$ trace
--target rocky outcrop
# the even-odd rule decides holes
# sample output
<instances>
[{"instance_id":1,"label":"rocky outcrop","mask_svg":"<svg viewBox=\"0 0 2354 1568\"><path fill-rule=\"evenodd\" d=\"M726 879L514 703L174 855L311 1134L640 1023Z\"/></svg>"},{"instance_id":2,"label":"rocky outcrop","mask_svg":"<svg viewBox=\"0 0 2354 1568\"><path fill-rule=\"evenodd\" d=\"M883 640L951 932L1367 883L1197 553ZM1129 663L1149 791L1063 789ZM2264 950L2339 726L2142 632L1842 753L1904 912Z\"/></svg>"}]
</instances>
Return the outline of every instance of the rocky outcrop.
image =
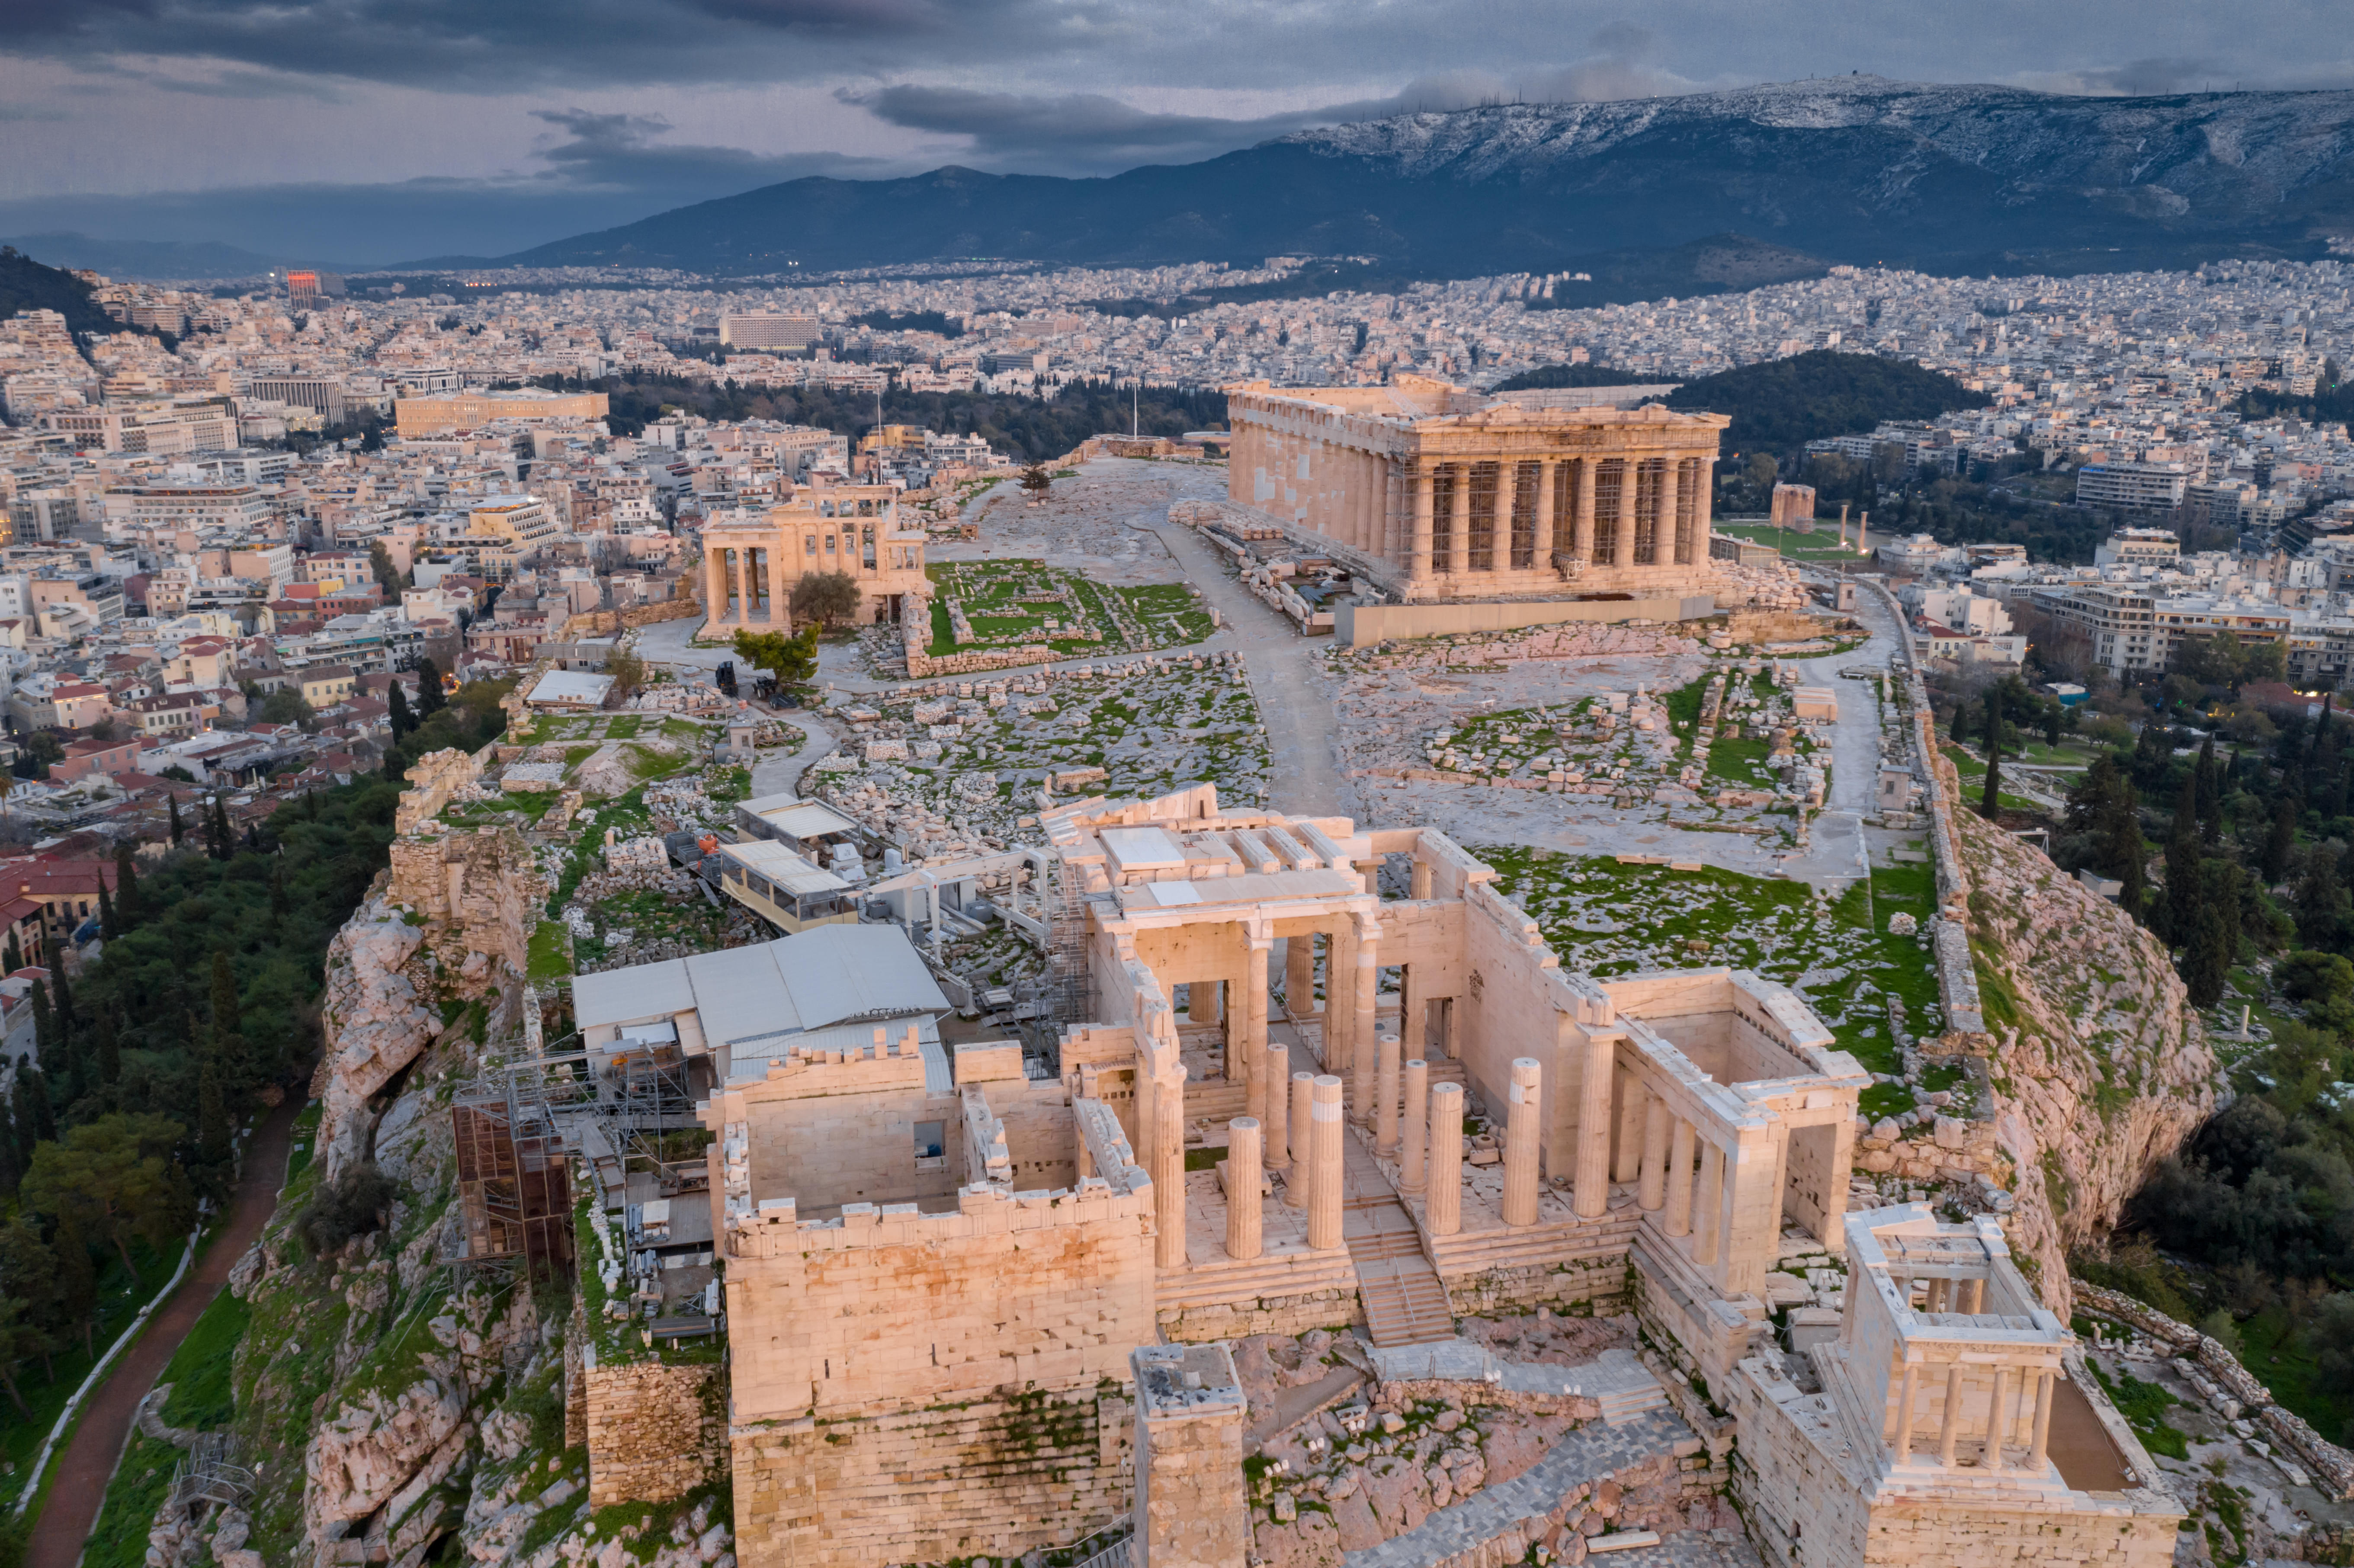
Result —
<instances>
[{"instance_id":1,"label":"rocky outcrop","mask_svg":"<svg viewBox=\"0 0 2354 1568\"><path fill-rule=\"evenodd\" d=\"M1967 933L1990 1049L1988 1066L1998 1146L2014 1167L2011 1245L2050 1307L2066 1318L2071 1301L2066 1259L2071 1250L2105 1234L2157 1163L2179 1149L2215 1107L2216 1061L2164 947L2124 913L2082 886L2040 853L1968 812L1956 812L1953 830L1967 880ZM1940 764L1949 791L1955 786L1951 769Z\"/></svg>"},{"instance_id":2,"label":"rocky outcrop","mask_svg":"<svg viewBox=\"0 0 2354 1568\"><path fill-rule=\"evenodd\" d=\"M325 1048L323 1059L321 1155L331 1179L365 1142L364 1118L356 1115L366 1101L419 1054L440 1027L439 1019L422 1004L415 980L404 970L425 939L423 928L412 925L379 896L361 907L329 947L322 1002Z\"/></svg>"}]
</instances>

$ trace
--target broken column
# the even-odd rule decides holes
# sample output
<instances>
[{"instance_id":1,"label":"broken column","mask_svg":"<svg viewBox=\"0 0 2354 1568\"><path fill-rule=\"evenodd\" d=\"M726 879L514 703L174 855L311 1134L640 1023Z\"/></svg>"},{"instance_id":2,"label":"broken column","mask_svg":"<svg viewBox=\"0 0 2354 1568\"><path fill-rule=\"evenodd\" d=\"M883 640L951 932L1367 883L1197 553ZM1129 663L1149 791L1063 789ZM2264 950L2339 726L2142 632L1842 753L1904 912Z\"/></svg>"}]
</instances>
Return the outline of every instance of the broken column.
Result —
<instances>
[{"instance_id":1,"label":"broken column","mask_svg":"<svg viewBox=\"0 0 2354 1568\"><path fill-rule=\"evenodd\" d=\"M1228 1122L1228 1147L1225 1173L1227 1214L1225 1247L1228 1256L1240 1261L1257 1257L1261 1250L1261 1124L1255 1118L1242 1116Z\"/></svg>"},{"instance_id":2,"label":"broken column","mask_svg":"<svg viewBox=\"0 0 2354 1568\"><path fill-rule=\"evenodd\" d=\"M1137 1395L1134 1459L1135 1484L1130 1568L1244 1568L1250 1542L1251 1518L1242 1462L1247 1404L1227 1347L1214 1344L1144 1346L1130 1354Z\"/></svg>"},{"instance_id":3,"label":"broken column","mask_svg":"<svg viewBox=\"0 0 2354 1568\"><path fill-rule=\"evenodd\" d=\"M1288 1046L1279 1042L1269 1042L1261 1063L1261 1076L1267 1087L1265 1094L1267 1112L1263 1142L1265 1161L1268 1170L1280 1172L1291 1169L1288 1132L1288 1102L1290 1074Z\"/></svg>"},{"instance_id":4,"label":"broken column","mask_svg":"<svg viewBox=\"0 0 2354 1568\"><path fill-rule=\"evenodd\" d=\"M1404 1121L1401 1134L1400 1190L1412 1194L1423 1192L1426 1186L1426 1128L1428 1084L1426 1063L1419 1057L1404 1063Z\"/></svg>"},{"instance_id":5,"label":"broken column","mask_svg":"<svg viewBox=\"0 0 2354 1568\"><path fill-rule=\"evenodd\" d=\"M1342 1245L1343 1086L1339 1076L1330 1074L1314 1077L1310 1112L1311 1162L1309 1199L1309 1246L1316 1250L1331 1250Z\"/></svg>"},{"instance_id":6,"label":"broken column","mask_svg":"<svg viewBox=\"0 0 2354 1568\"><path fill-rule=\"evenodd\" d=\"M1450 1235L1459 1233L1462 1154L1463 1092L1459 1085L1441 1082L1431 1086L1429 1097L1429 1167L1426 1213L1428 1231L1435 1235Z\"/></svg>"},{"instance_id":7,"label":"broken column","mask_svg":"<svg viewBox=\"0 0 2354 1568\"><path fill-rule=\"evenodd\" d=\"M1292 1073L1288 1130L1291 1154L1291 1166L1285 1188L1286 1203L1296 1209L1306 1209L1313 1180L1314 1159L1312 1102L1316 1075L1306 1072Z\"/></svg>"},{"instance_id":8,"label":"broken column","mask_svg":"<svg viewBox=\"0 0 2354 1568\"><path fill-rule=\"evenodd\" d=\"M1535 1224L1538 1213L1540 1063L1534 1058L1517 1058L1511 1064L1503 1166L1502 1218L1507 1226L1527 1226Z\"/></svg>"},{"instance_id":9,"label":"broken column","mask_svg":"<svg viewBox=\"0 0 2354 1568\"><path fill-rule=\"evenodd\" d=\"M1399 1096L1400 1092L1401 1041L1398 1035L1384 1033L1378 1038L1376 1054L1374 1125L1377 1152L1384 1157L1394 1157L1398 1151L1400 1143Z\"/></svg>"}]
</instances>

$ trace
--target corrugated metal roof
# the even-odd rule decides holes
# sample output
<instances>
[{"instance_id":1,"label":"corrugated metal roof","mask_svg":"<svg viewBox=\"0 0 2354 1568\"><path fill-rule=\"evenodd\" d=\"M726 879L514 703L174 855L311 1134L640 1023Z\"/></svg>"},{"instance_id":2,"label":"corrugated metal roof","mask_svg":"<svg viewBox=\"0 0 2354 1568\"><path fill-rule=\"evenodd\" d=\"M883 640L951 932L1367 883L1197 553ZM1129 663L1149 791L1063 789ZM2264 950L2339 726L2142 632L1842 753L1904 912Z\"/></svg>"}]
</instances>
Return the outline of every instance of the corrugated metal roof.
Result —
<instances>
[{"instance_id":1,"label":"corrugated metal roof","mask_svg":"<svg viewBox=\"0 0 2354 1568\"><path fill-rule=\"evenodd\" d=\"M576 977L572 985L576 1023L584 1030L602 1024L621 1024L666 1017L695 1008L696 1001L684 959L673 959Z\"/></svg>"},{"instance_id":2,"label":"corrugated metal roof","mask_svg":"<svg viewBox=\"0 0 2354 1568\"><path fill-rule=\"evenodd\" d=\"M582 1028L698 1012L704 1035L715 1047L779 1039L864 1019L885 1019L948 1012L951 1007L901 926L823 926L762 945L722 950L577 978L574 984L576 1015Z\"/></svg>"},{"instance_id":3,"label":"corrugated metal roof","mask_svg":"<svg viewBox=\"0 0 2354 1568\"><path fill-rule=\"evenodd\" d=\"M722 843L716 852L758 875L767 878L796 897L845 890L850 885L832 873L815 865L787 844L772 841L757 841L748 843Z\"/></svg>"},{"instance_id":4,"label":"corrugated metal roof","mask_svg":"<svg viewBox=\"0 0 2354 1568\"><path fill-rule=\"evenodd\" d=\"M705 1035L712 1043L730 1045L765 1036L795 1033L808 1027L778 971L771 944L694 955L683 961L692 980L695 1005L698 1006Z\"/></svg>"},{"instance_id":5,"label":"corrugated metal roof","mask_svg":"<svg viewBox=\"0 0 2354 1568\"><path fill-rule=\"evenodd\" d=\"M879 924L822 926L769 944L805 1028L816 1028L860 1017L949 1011L950 1006L901 926Z\"/></svg>"}]
</instances>

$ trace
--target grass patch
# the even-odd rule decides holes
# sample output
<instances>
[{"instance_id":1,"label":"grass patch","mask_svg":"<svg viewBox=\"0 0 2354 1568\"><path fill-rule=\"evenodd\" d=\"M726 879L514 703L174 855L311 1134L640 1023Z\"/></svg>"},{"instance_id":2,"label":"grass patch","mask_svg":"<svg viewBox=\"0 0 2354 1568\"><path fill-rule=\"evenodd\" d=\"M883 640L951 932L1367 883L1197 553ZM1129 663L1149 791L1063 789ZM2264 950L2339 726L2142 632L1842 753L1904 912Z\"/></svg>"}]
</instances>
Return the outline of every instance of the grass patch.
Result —
<instances>
[{"instance_id":1,"label":"grass patch","mask_svg":"<svg viewBox=\"0 0 2354 1568\"><path fill-rule=\"evenodd\" d=\"M2121 1371L2115 1380L2094 1362L2094 1376L2146 1448L2154 1456L2187 1460L2189 1457L2186 1436L2163 1419L2166 1409L2181 1402L2158 1384L2145 1382Z\"/></svg>"},{"instance_id":2,"label":"grass patch","mask_svg":"<svg viewBox=\"0 0 2354 1568\"><path fill-rule=\"evenodd\" d=\"M2343 1433L2354 1417L2354 1391L2320 1378L2300 1323L2277 1303L2239 1324L2243 1364L2272 1391L2277 1402L2326 1435Z\"/></svg>"},{"instance_id":3,"label":"grass patch","mask_svg":"<svg viewBox=\"0 0 2354 1568\"><path fill-rule=\"evenodd\" d=\"M158 1381L173 1387L160 1414L167 1425L192 1430L217 1430L231 1424L236 1406L232 1372L237 1351L252 1321L247 1304L222 1287L193 1326ZM143 1568L154 1514L165 1499L181 1452L173 1446L148 1439L135 1431L107 1490L82 1560L87 1568Z\"/></svg>"},{"instance_id":4,"label":"grass patch","mask_svg":"<svg viewBox=\"0 0 2354 1568\"><path fill-rule=\"evenodd\" d=\"M558 921L543 919L535 927L528 944L527 979L535 983L556 980L572 973L572 959L567 929Z\"/></svg>"}]
</instances>

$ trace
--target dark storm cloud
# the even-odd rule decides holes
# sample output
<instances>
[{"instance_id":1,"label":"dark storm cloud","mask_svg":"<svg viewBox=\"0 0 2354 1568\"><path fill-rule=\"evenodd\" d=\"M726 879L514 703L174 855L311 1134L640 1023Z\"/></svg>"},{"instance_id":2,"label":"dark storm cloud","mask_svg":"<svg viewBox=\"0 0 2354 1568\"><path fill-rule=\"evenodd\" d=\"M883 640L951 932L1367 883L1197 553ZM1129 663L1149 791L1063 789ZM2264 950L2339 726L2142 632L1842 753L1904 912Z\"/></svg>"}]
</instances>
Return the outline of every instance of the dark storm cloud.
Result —
<instances>
[{"instance_id":1,"label":"dark storm cloud","mask_svg":"<svg viewBox=\"0 0 2354 1568\"><path fill-rule=\"evenodd\" d=\"M535 150L534 157L548 165L538 180L581 189L662 192L684 201L703 199L811 175L861 177L891 171L885 159L830 153L766 155L734 147L661 143L672 128L664 118L571 109L533 111L533 117L569 133L566 139Z\"/></svg>"}]
</instances>

